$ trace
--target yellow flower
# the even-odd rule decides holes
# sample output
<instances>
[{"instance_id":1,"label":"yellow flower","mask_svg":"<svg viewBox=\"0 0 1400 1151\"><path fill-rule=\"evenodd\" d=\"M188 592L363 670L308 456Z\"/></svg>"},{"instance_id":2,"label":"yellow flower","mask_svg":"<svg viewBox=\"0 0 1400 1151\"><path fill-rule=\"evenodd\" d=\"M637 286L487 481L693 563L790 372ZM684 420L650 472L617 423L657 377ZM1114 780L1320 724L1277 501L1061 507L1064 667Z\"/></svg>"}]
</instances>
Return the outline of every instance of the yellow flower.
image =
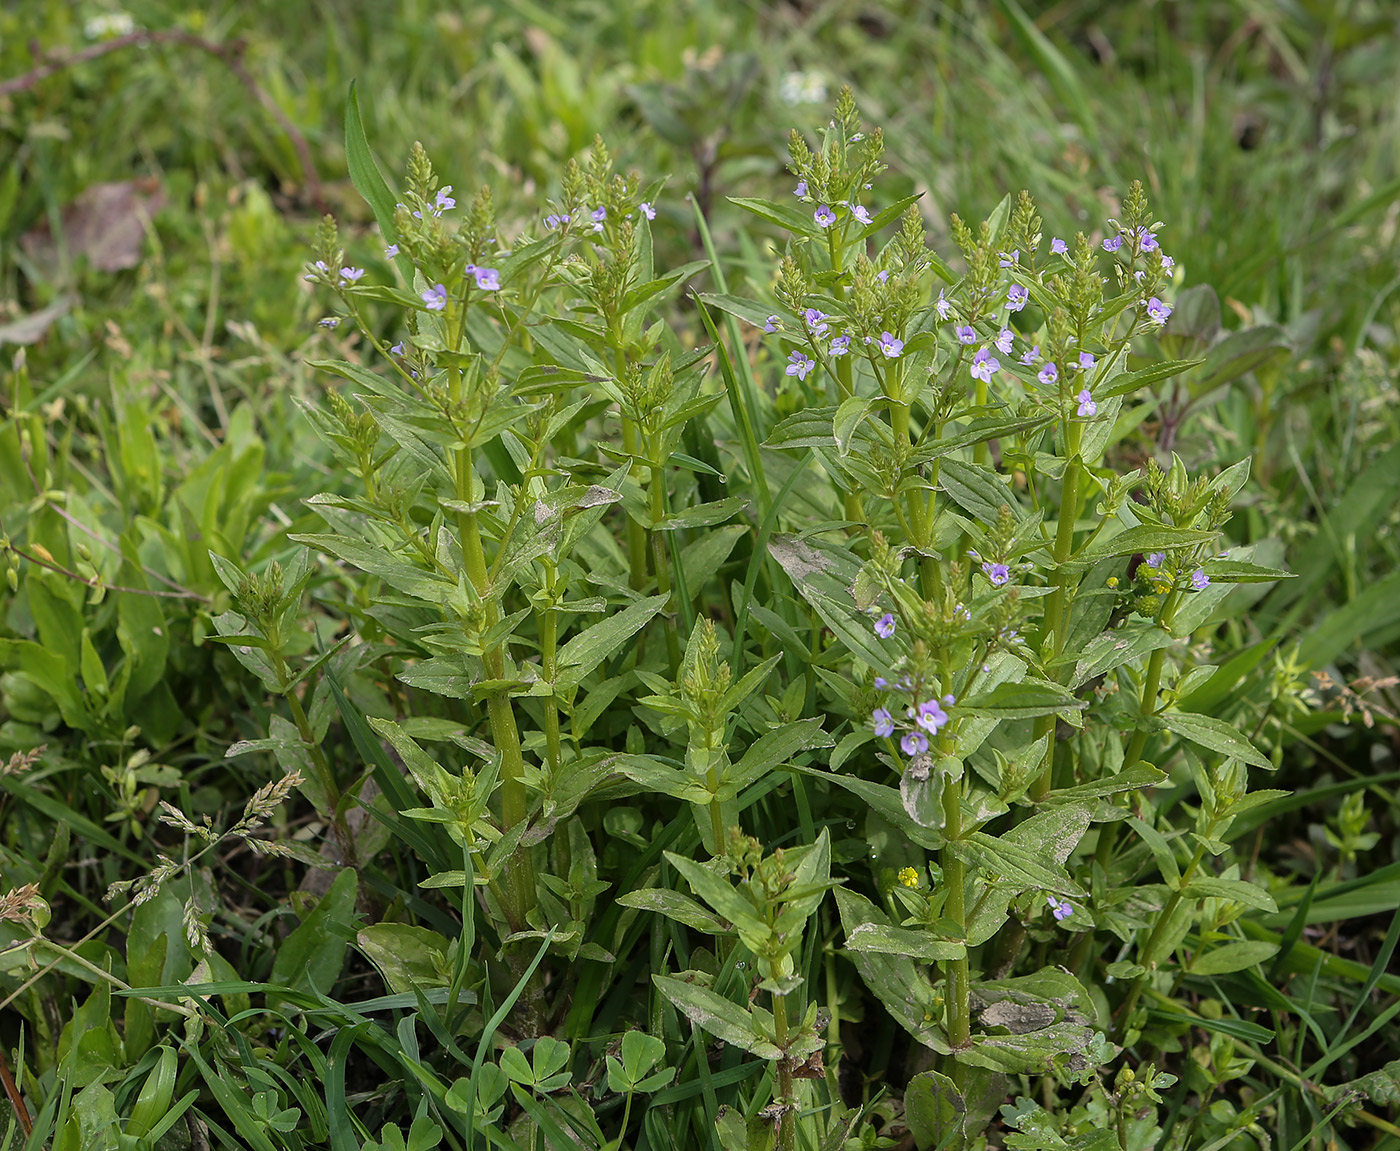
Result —
<instances>
[{"instance_id":1,"label":"yellow flower","mask_svg":"<svg viewBox=\"0 0 1400 1151\"><path fill-rule=\"evenodd\" d=\"M1117 588L1119 583L1117 576L1113 576L1108 578L1106 582L1108 587L1113 588Z\"/></svg>"},{"instance_id":2,"label":"yellow flower","mask_svg":"<svg viewBox=\"0 0 1400 1151\"><path fill-rule=\"evenodd\" d=\"M897 879L900 884L906 887L913 888L918 886L918 873L913 867L905 867L897 874Z\"/></svg>"}]
</instances>

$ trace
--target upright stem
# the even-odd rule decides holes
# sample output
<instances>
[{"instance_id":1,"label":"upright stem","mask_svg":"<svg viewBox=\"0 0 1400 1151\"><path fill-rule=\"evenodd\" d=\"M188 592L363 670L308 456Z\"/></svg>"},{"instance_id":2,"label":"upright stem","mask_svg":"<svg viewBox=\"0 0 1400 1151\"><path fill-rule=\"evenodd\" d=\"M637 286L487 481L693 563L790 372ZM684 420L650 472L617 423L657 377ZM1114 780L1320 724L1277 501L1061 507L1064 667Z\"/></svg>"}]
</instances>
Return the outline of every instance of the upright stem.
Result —
<instances>
[{"instance_id":1,"label":"upright stem","mask_svg":"<svg viewBox=\"0 0 1400 1151\"><path fill-rule=\"evenodd\" d=\"M783 1113L778 1133L778 1151L796 1151L796 1105L791 1060L788 1054L789 1030L785 995L771 995L777 1044L782 1053L778 1060L779 1093L782 1099L792 1110Z\"/></svg>"},{"instance_id":2,"label":"upright stem","mask_svg":"<svg viewBox=\"0 0 1400 1151\"><path fill-rule=\"evenodd\" d=\"M641 524L627 515L627 531L630 586L637 591L643 590L647 582L647 533ZM639 448L638 431L635 421L624 414L621 419L623 450L627 456L636 457ZM634 474L638 466L634 460L632 467Z\"/></svg>"},{"instance_id":3,"label":"upright stem","mask_svg":"<svg viewBox=\"0 0 1400 1151\"><path fill-rule=\"evenodd\" d=\"M1067 459L1053 555L1056 566L1052 578L1053 589L1047 603L1044 628L1044 635L1054 635L1054 654L1057 658L1064 650L1067 621L1065 612L1070 576L1063 566L1072 554L1075 523L1077 519L1082 462L1079 457L1083 425L1076 420L1068 424L1066 451ZM1030 798L1036 802L1043 801L1051 788L1054 744L1052 740L1047 750L1041 773L1030 785ZM1035 739L1053 733L1056 721L1054 714L1037 718L1034 731Z\"/></svg>"},{"instance_id":4,"label":"upright stem","mask_svg":"<svg viewBox=\"0 0 1400 1151\"><path fill-rule=\"evenodd\" d=\"M552 562L545 560L546 588L551 597L551 603L539 619L539 636L541 656L541 669L544 680L550 685L550 693L545 698L545 727L548 764L551 774L558 771L561 761L561 746L558 704L554 691L557 674L558 611L553 602L556 586L556 571Z\"/></svg>"},{"instance_id":5,"label":"upright stem","mask_svg":"<svg viewBox=\"0 0 1400 1151\"><path fill-rule=\"evenodd\" d=\"M664 532L653 529L650 533L653 553L653 563L657 580L658 593L667 597L665 610L665 632L670 673L674 677L680 665L680 652L677 625L677 607L672 587L667 541ZM664 472L657 458L661 449L660 434L653 438L650 454L655 463L650 469L650 495L653 524L660 524L666 516L666 492Z\"/></svg>"},{"instance_id":6,"label":"upright stem","mask_svg":"<svg viewBox=\"0 0 1400 1151\"><path fill-rule=\"evenodd\" d=\"M528 795L524 782L524 762L518 729L508 691L496 688L487 699L488 718L492 733L492 742L501 757L501 786L502 820L506 831L528 818ZM499 611L491 592L489 573L477 513L459 510L457 517L467 575L485 605L487 629L499 621ZM535 905L535 884L532 861L528 850L519 850L508 868L506 887L509 898L505 910L513 930L521 930L527 923L527 913ZM469 447L455 450L455 475L458 501L469 505L473 498L473 471ZM505 674L504 654L500 644L483 653L483 662L489 679L502 680Z\"/></svg>"},{"instance_id":7,"label":"upright stem","mask_svg":"<svg viewBox=\"0 0 1400 1151\"><path fill-rule=\"evenodd\" d=\"M952 846L960 839L962 832L961 784L949 782L943 792L945 847L942 852L941 861L947 893L944 912L947 918L964 930L966 926L965 888L966 884L966 865L955 853ZM947 1009L947 1036L954 1053L949 1059L951 1078L960 1089L964 1079L963 1067L957 1061L956 1052L968 1043L970 1035L970 968L965 949L961 956L944 963Z\"/></svg>"}]
</instances>

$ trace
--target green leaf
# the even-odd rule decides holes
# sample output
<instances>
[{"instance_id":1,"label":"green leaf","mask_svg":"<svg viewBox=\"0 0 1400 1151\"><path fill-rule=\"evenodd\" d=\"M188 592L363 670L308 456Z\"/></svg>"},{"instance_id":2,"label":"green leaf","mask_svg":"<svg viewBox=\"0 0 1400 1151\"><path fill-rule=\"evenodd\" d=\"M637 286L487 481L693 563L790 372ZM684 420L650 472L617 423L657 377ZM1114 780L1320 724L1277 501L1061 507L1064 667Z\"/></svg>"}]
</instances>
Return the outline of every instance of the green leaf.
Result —
<instances>
[{"instance_id":1,"label":"green leaf","mask_svg":"<svg viewBox=\"0 0 1400 1151\"><path fill-rule=\"evenodd\" d=\"M615 902L621 906L654 912L710 935L724 935L732 932L729 923L683 894L668 888L645 888L623 894Z\"/></svg>"},{"instance_id":2,"label":"green leaf","mask_svg":"<svg viewBox=\"0 0 1400 1151\"><path fill-rule=\"evenodd\" d=\"M924 960L937 961L956 959L966 954L967 947L964 942L938 939L929 932L868 922L858 926L848 934L846 944L847 951L902 955Z\"/></svg>"},{"instance_id":3,"label":"green leaf","mask_svg":"<svg viewBox=\"0 0 1400 1151\"><path fill-rule=\"evenodd\" d=\"M783 1053L758 1023L757 1010L749 1011L696 982L687 979L655 974L651 978L658 990L696 1026L726 1043L739 1047L763 1059L777 1060Z\"/></svg>"},{"instance_id":4,"label":"green leaf","mask_svg":"<svg viewBox=\"0 0 1400 1151\"><path fill-rule=\"evenodd\" d=\"M1208 559L1202 565L1205 572L1213 583L1264 583L1296 578L1295 574L1279 569L1235 560Z\"/></svg>"},{"instance_id":5,"label":"green leaf","mask_svg":"<svg viewBox=\"0 0 1400 1151\"><path fill-rule=\"evenodd\" d=\"M739 762L729 767L718 795L720 802L728 802L766 772L785 764L794 754L807 749L833 746L832 737L823 731L821 718L811 718L784 725L765 733L751 745Z\"/></svg>"},{"instance_id":6,"label":"green leaf","mask_svg":"<svg viewBox=\"0 0 1400 1151\"><path fill-rule=\"evenodd\" d=\"M907 956L871 952L847 951L847 956L860 974L865 985L909 1034L924 1046L943 1054L950 1052L942 1030L943 1007L941 996L937 996L926 973ZM843 929L848 938L865 923L888 928L893 926L888 916L866 898L843 887L834 890Z\"/></svg>"},{"instance_id":7,"label":"green leaf","mask_svg":"<svg viewBox=\"0 0 1400 1151\"><path fill-rule=\"evenodd\" d=\"M424 927L402 923L383 922L362 928L356 937L359 947L373 963L392 993L409 993L416 987L428 988L448 986L452 979L444 970L452 944L443 935Z\"/></svg>"},{"instance_id":8,"label":"green leaf","mask_svg":"<svg viewBox=\"0 0 1400 1151\"><path fill-rule=\"evenodd\" d=\"M1130 621L1124 627L1102 633L1089 642L1075 665L1073 684L1076 688L1092 679L1174 643L1174 638L1154 622Z\"/></svg>"},{"instance_id":9,"label":"green leaf","mask_svg":"<svg viewBox=\"0 0 1400 1151\"><path fill-rule=\"evenodd\" d=\"M1129 394L1150 385L1183 373L1206 362L1202 359L1164 361L1111 379L1108 386L1102 393L1103 399Z\"/></svg>"},{"instance_id":10,"label":"green leaf","mask_svg":"<svg viewBox=\"0 0 1400 1151\"><path fill-rule=\"evenodd\" d=\"M558 650L557 659L560 668L576 668L581 676L615 653L652 618L664 609L669 597L658 595L634 602L624 609L577 634Z\"/></svg>"},{"instance_id":11,"label":"green leaf","mask_svg":"<svg viewBox=\"0 0 1400 1151\"><path fill-rule=\"evenodd\" d=\"M1262 941L1236 941L1213 947L1197 954L1188 968L1189 974L1204 975L1215 975L1232 973L1256 966L1272 958L1279 950L1278 945Z\"/></svg>"},{"instance_id":12,"label":"green leaf","mask_svg":"<svg viewBox=\"0 0 1400 1151\"><path fill-rule=\"evenodd\" d=\"M346 155L348 170L355 188L372 208L385 243L395 243L398 237L394 221L396 200L379 171L370 150L364 129L357 92L357 81L351 80L345 115ZM412 264L406 255L401 255L399 265L407 280L412 278Z\"/></svg>"},{"instance_id":13,"label":"green leaf","mask_svg":"<svg viewBox=\"0 0 1400 1151\"><path fill-rule=\"evenodd\" d=\"M1216 532L1143 525L1129 528L1107 539L1101 539L1075 556L1070 562L1075 566L1087 566L1107 559L1197 545L1214 540Z\"/></svg>"},{"instance_id":14,"label":"green leaf","mask_svg":"<svg viewBox=\"0 0 1400 1151\"><path fill-rule=\"evenodd\" d=\"M345 868L339 872L328 891L298 927L292 931L277 949L272 968L272 982L296 989L307 989L323 994L329 993L339 977L353 929L358 882L357 874L353 868Z\"/></svg>"},{"instance_id":15,"label":"green leaf","mask_svg":"<svg viewBox=\"0 0 1400 1151\"><path fill-rule=\"evenodd\" d=\"M823 230L817 225L813 216L798 211L788 206L761 199L741 197L728 197L730 202L797 235L803 235L814 238L823 234Z\"/></svg>"},{"instance_id":16,"label":"green leaf","mask_svg":"<svg viewBox=\"0 0 1400 1151\"><path fill-rule=\"evenodd\" d=\"M1173 733L1198 745L1231 758L1237 758L1250 765L1269 770L1273 770L1274 764L1267 758L1231 725L1217 718L1188 712L1168 711L1161 716L1162 723Z\"/></svg>"},{"instance_id":17,"label":"green leaf","mask_svg":"<svg viewBox=\"0 0 1400 1151\"><path fill-rule=\"evenodd\" d=\"M1017 682L1002 683L988 691L958 702L958 712L968 715L1001 718L1028 718L1087 708L1087 701L1078 698L1065 688L1049 681L1037 679L1028 679Z\"/></svg>"},{"instance_id":18,"label":"green leaf","mask_svg":"<svg viewBox=\"0 0 1400 1151\"><path fill-rule=\"evenodd\" d=\"M288 538L346 561L366 572L380 577L397 590L431 604L441 605L456 589L456 585L428 572L408 561L400 558L383 546L343 535L327 534L292 534Z\"/></svg>"},{"instance_id":19,"label":"green leaf","mask_svg":"<svg viewBox=\"0 0 1400 1151\"><path fill-rule=\"evenodd\" d=\"M1218 898L1271 912L1277 911L1277 906L1272 896L1260 886L1246 881L1207 877L1194 879L1181 889L1183 896L1193 899L1208 898Z\"/></svg>"},{"instance_id":20,"label":"green leaf","mask_svg":"<svg viewBox=\"0 0 1400 1151\"><path fill-rule=\"evenodd\" d=\"M904 1099L905 1121L919 1151L930 1151L935 1148L945 1151L960 1151L966 1144L964 1121L967 1106L963 1096L951 1079L935 1071L926 1071L913 1076L906 1089Z\"/></svg>"},{"instance_id":21,"label":"green leaf","mask_svg":"<svg viewBox=\"0 0 1400 1151\"><path fill-rule=\"evenodd\" d=\"M1112 1054L1112 1048L1100 1037L1091 1022L1094 1010L1090 997L1079 982L1065 969L1049 967L1019 978L975 984L973 991L976 1001L984 1005L977 1011L977 1022L984 1033L974 1034L972 1048L957 1054L960 1062L1010 1074L1051 1073L1057 1068L1081 1074Z\"/></svg>"}]
</instances>

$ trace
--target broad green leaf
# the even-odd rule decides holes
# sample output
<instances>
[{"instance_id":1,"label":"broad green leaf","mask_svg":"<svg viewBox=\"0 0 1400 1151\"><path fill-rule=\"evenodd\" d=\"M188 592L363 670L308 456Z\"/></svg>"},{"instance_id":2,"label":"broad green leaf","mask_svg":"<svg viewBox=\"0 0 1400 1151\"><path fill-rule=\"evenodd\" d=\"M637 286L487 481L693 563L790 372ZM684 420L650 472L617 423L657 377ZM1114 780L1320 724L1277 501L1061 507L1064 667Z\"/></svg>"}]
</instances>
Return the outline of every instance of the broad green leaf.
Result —
<instances>
[{"instance_id":1,"label":"broad green leaf","mask_svg":"<svg viewBox=\"0 0 1400 1151\"><path fill-rule=\"evenodd\" d=\"M1189 712L1167 711L1161 717L1163 724L1173 733L1196 744L1231 758L1236 758L1253 766L1273 770L1274 764L1234 727L1220 719Z\"/></svg>"},{"instance_id":2,"label":"broad green leaf","mask_svg":"<svg viewBox=\"0 0 1400 1151\"><path fill-rule=\"evenodd\" d=\"M956 959L966 954L967 946L964 942L938 939L927 931L888 926L871 922L859 925L848 934L845 947L849 951L900 955L931 961Z\"/></svg>"},{"instance_id":3,"label":"broad green leaf","mask_svg":"<svg viewBox=\"0 0 1400 1151\"><path fill-rule=\"evenodd\" d=\"M659 991L696 1026L726 1043L739 1047L761 1058L773 1060L780 1058L782 1052L760 1026L756 1013L740 1006L698 983L682 978L654 974L651 979Z\"/></svg>"},{"instance_id":4,"label":"broad green leaf","mask_svg":"<svg viewBox=\"0 0 1400 1151\"><path fill-rule=\"evenodd\" d=\"M655 912L710 935L723 935L732 932L729 923L683 894L667 888L644 888L621 895L615 900L620 906Z\"/></svg>"},{"instance_id":5,"label":"broad green leaf","mask_svg":"<svg viewBox=\"0 0 1400 1151\"><path fill-rule=\"evenodd\" d=\"M1215 975L1232 973L1256 966L1272 958L1279 950L1278 945L1262 941L1237 941L1219 945L1197 953L1187 970L1192 974L1203 975Z\"/></svg>"},{"instance_id":6,"label":"broad green leaf","mask_svg":"<svg viewBox=\"0 0 1400 1151\"><path fill-rule=\"evenodd\" d=\"M788 761L794 754L807 749L832 746L833 739L822 730L821 718L812 718L789 723L765 733L751 745L739 762L729 767L718 795L721 802L728 802L768 771L775 770Z\"/></svg>"},{"instance_id":7,"label":"broad green leaf","mask_svg":"<svg viewBox=\"0 0 1400 1151\"><path fill-rule=\"evenodd\" d=\"M1181 547L1191 547L1214 540L1216 532L1142 525L1129 528L1109 538L1099 540L1073 557L1070 562L1075 566L1091 565L1106 559L1130 556L1139 553L1168 550Z\"/></svg>"},{"instance_id":8,"label":"broad green leaf","mask_svg":"<svg viewBox=\"0 0 1400 1151\"><path fill-rule=\"evenodd\" d=\"M296 989L309 989L324 995L330 992L339 976L353 928L358 881L354 868L344 868L338 874L327 892L299 926L292 931L277 949L272 968L272 982Z\"/></svg>"},{"instance_id":9,"label":"broad green leaf","mask_svg":"<svg viewBox=\"0 0 1400 1151\"><path fill-rule=\"evenodd\" d=\"M1073 685L1077 687L1088 681L1176 642L1172 636L1155 623L1143 621L1130 621L1126 626L1100 634L1087 645L1075 666Z\"/></svg>"},{"instance_id":10,"label":"broad green leaf","mask_svg":"<svg viewBox=\"0 0 1400 1151\"><path fill-rule=\"evenodd\" d=\"M847 956L860 974L866 986L913 1038L926 1047L943 1054L950 1052L941 1025L943 1014L941 997L937 996L926 972L907 956L873 952L847 951ZM843 887L834 890L843 928L848 938L865 923L886 928L893 926L886 914L864 897Z\"/></svg>"},{"instance_id":11,"label":"broad green leaf","mask_svg":"<svg viewBox=\"0 0 1400 1151\"><path fill-rule=\"evenodd\" d=\"M958 702L959 713L977 716L1003 718L1027 718L1086 708L1087 701L1076 697L1064 687L1045 680L1030 679L1017 682L1000 684L987 692L978 694Z\"/></svg>"},{"instance_id":12,"label":"broad green leaf","mask_svg":"<svg viewBox=\"0 0 1400 1151\"><path fill-rule=\"evenodd\" d=\"M665 608L668 597L659 595L634 602L624 609L575 635L559 649L557 656L559 666L563 668L576 668L584 674L615 653L652 618Z\"/></svg>"},{"instance_id":13,"label":"broad green leaf","mask_svg":"<svg viewBox=\"0 0 1400 1151\"><path fill-rule=\"evenodd\" d=\"M1208 877L1196 877L1181 889L1183 896L1194 899L1207 898L1220 898L1269 912L1277 911L1277 906L1272 896L1260 886L1246 881Z\"/></svg>"},{"instance_id":14,"label":"broad green leaf","mask_svg":"<svg viewBox=\"0 0 1400 1151\"><path fill-rule=\"evenodd\" d=\"M359 947L369 957L392 993L409 993L416 987L427 988L448 986L451 981L450 971L446 969L447 959L452 945L442 934L424 927L402 923L382 922L362 928L356 937Z\"/></svg>"}]
</instances>

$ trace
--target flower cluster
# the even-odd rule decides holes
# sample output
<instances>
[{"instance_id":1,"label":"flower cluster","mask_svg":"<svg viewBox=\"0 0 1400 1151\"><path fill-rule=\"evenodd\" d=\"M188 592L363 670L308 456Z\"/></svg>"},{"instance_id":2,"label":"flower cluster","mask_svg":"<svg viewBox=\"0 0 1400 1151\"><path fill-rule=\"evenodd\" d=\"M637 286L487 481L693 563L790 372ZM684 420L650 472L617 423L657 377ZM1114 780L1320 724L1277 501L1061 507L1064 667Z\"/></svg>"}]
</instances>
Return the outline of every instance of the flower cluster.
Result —
<instances>
[{"instance_id":1,"label":"flower cluster","mask_svg":"<svg viewBox=\"0 0 1400 1151\"><path fill-rule=\"evenodd\" d=\"M898 743L904 754L911 757L927 752L929 748L929 736L937 734L950 720L945 708L954 706L955 698L950 694L939 699L933 698L915 702L905 709L905 720L897 720L888 707L876 707L871 714L872 729L877 737L888 739L893 738L900 729L904 731ZM910 680L904 679L897 686L909 691ZM887 682L878 678L875 685L880 686Z\"/></svg>"}]
</instances>

